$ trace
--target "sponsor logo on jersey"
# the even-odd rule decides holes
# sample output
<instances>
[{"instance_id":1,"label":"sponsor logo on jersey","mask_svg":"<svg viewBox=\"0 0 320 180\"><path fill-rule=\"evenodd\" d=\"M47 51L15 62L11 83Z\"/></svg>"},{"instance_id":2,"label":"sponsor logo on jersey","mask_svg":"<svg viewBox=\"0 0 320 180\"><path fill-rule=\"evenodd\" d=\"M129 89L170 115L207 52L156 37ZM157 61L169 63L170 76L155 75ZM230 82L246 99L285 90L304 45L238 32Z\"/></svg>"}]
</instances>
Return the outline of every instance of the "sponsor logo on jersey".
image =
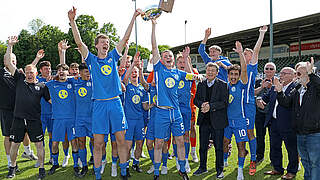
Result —
<instances>
[{"instance_id":1,"label":"sponsor logo on jersey","mask_svg":"<svg viewBox=\"0 0 320 180\"><path fill-rule=\"evenodd\" d=\"M166 86L169 88L173 88L175 85L175 80L172 78L170 77L166 79L165 82Z\"/></svg>"},{"instance_id":2,"label":"sponsor logo on jersey","mask_svg":"<svg viewBox=\"0 0 320 180\"><path fill-rule=\"evenodd\" d=\"M62 99L66 99L68 96L68 92L65 90L60 90L58 94L58 96Z\"/></svg>"},{"instance_id":3,"label":"sponsor logo on jersey","mask_svg":"<svg viewBox=\"0 0 320 180\"><path fill-rule=\"evenodd\" d=\"M87 91L86 88L82 87L80 88L79 88L78 92L79 96L83 97L87 95Z\"/></svg>"},{"instance_id":4,"label":"sponsor logo on jersey","mask_svg":"<svg viewBox=\"0 0 320 180\"><path fill-rule=\"evenodd\" d=\"M101 67L101 71L104 75L108 75L112 72L112 68L108 65L105 65Z\"/></svg>"}]
</instances>

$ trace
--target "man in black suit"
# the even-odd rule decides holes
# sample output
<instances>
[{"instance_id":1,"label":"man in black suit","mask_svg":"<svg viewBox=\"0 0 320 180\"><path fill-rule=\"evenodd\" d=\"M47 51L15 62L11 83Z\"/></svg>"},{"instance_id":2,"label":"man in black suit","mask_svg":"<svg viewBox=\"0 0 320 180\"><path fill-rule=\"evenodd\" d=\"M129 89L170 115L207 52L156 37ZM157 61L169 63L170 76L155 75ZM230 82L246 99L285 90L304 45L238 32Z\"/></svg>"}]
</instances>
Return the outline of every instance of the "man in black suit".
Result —
<instances>
[{"instance_id":1,"label":"man in black suit","mask_svg":"<svg viewBox=\"0 0 320 180\"><path fill-rule=\"evenodd\" d=\"M200 175L207 172L207 155L209 139L210 135L212 136L215 148L216 160L216 164L217 178L223 178L223 145L224 129L228 124L227 116L228 98L228 87L226 82L217 78L216 77L219 71L219 66L215 63L209 62L206 66L206 80L199 83L197 89L196 95L195 96L194 103L199 109L198 117L197 121L197 125L199 125L200 143L200 148L199 152L200 156L200 166L198 170L193 175Z\"/></svg>"},{"instance_id":2,"label":"man in black suit","mask_svg":"<svg viewBox=\"0 0 320 180\"><path fill-rule=\"evenodd\" d=\"M273 166L274 170L268 171L264 173L267 175L281 175L284 173L284 169L282 166L282 158L283 160L282 151L282 142L284 142L287 150L288 154L289 163L287 169L287 174L281 177L284 179L292 179L295 177L298 167L298 160L297 139L296 134L292 127L292 115L291 117L292 110L279 104L277 100L277 93L275 90L275 86L272 86L270 91L266 94L259 100L257 105L263 108L263 103L269 103L269 108L266 117L265 126L269 126L271 123L271 128L270 137L271 135L270 147L272 148L271 157L271 162ZM280 81L283 85L283 91L287 96L295 87L295 83L293 82L294 76L294 68L286 67L281 70L280 75ZM273 81L279 81L276 77Z\"/></svg>"}]
</instances>

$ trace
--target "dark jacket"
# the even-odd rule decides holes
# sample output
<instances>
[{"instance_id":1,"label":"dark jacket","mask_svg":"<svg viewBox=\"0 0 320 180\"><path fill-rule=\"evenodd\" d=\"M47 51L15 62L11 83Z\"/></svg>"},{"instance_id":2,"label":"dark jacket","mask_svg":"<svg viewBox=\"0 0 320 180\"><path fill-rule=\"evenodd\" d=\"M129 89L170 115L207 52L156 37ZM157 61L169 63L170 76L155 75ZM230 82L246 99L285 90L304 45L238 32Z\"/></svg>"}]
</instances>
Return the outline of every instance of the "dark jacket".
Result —
<instances>
[{"instance_id":1,"label":"dark jacket","mask_svg":"<svg viewBox=\"0 0 320 180\"><path fill-rule=\"evenodd\" d=\"M288 108L278 104L276 112L276 120L272 120L274 110L276 102L277 96L277 92L273 89L276 87L272 86L269 92L261 98L265 101L263 102L269 103L269 108L266 115L265 127L266 127L271 123L277 123L272 127L277 127L278 131L283 132L292 131L292 112L291 108ZM295 88L295 84L293 81L287 88L285 92L284 93L287 97L293 89Z\"/></svg>"},{"instance_id":2,"label":"dark jacket","mask_svg":"<svg viewBox=\"0 0 320 180\"><path fill-rule=\"evenodd\" d=\"M212 88L212 93L211 98L209 103L210 105L210 111L207 113L210 113L210 120L211 126L215 129L222 129L228 126L227 110L228 104L228 99L229 93L227 83L217 78L216 78ZM205 114L201 112L201 105L205 102L206 98L206 96L207 80L204 81L199 83L197 87L197 91L195 96L194 103L199 109L199 111L197 121L197 125L200 125L199 126L204 122Z\"/></svg>"},{"instance_id":3,"label":"dark jacket","mask_svg":"<svg viewBox=\"0 0 320 180\"><path fill-rule=\"evenodd\" d=\"M320 77L314 74L309 74L310 81L307 85L307 89L303 97L301 107L299 102L300 100L300 95L301 85L297 86L289 95L285 95L283 92L279 92L277 95L278 102L283 106L292 108L293 126L297 133L298 134L303 135L315 133L320 133Z\"/></svg>"}]
</instances>

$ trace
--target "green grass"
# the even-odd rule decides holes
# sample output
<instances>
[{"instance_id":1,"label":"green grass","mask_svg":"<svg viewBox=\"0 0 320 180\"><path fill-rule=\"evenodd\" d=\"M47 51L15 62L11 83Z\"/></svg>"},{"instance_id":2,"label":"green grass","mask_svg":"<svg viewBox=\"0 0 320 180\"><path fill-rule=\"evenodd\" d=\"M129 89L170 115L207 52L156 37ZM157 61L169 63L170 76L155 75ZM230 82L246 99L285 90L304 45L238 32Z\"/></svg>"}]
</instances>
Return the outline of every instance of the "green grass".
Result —
<instances>
[{"instance_id":1,"label":"green grass","mask_svg":"<svg viewBox=\"0 0 320 180\"><path fill-rule=\"evenodd\" d=\"M267 134L266 136L266 146L265 159L257 168L257 172L255 176L248 175L250 155L247 156L245 163L244 173L245 179L255 180L266 179L276 180L282 178L279 176L266 176L262 173L273 168L270 166L269 153L269 139ZM35 161L31 161L23 159L20 156L23 151L23 144L20 147L20 154L17 160L17 162L21 171L17 173L15 179L37 179L38 169L34 167ZM208 165L207 167L209 172L201 176L192 176L192 173L197 170L199 163L193 163L190 156L189 160L192 171L189 175L190 179L196 179L200 180L205 179L215 179L216 175L215 168L215 157L214 148L211 148L208 154ZM228 160L230 166L225 168L225 180L232 180L236 179L237 173L237 150L236 145L233 138L232 143L233 147L231 156ZM70 158L68 167L64 168L59 168L54 175L46 176L46 179L51 180L57 180L62 179L66 180L77 179L73 174L73 163L72 158ZM152 179L153 175L146 174L146 171L150 168L151 162L149 158L141 159L140 165L144 172L140 174L131 171L132 177L129 179L133 180L137 180L143 178ZM3 138L1 135L0 140L0 179L5 179L8 171L7 168L7 162L4 150L3 143ZM168 174L159 176L162 179L180 179L175 166L175 160L168 160ZM110 145L108 142L107 151L107 157L108 163L105 169L105 171L102 177L103 179L119 179L119 177L113 178L110 176L111 166L111 150ZM92 166L89 167L89 172L84 179L94 179L93 171L92 170ZM284 145L283 148L284 159L283 162L285 168L288 162L287 155ZM60 154L59 161L61 166L64 155L60 143ZM303 179L303 174L304 172L302 168L297 174L296 179ZM45 162L48 162L49 156L49 151L48 146L46 146L46 159ZM51 166L47 164L45 166L47 173ZM147 156L147 150L145 145L144 148L144 152ZM48 140L48 136L45 137L46 145ZM36 152L34 144L31 148ZM90 154L89 147L88 149L88 159ZM118 168L118 175L120 174L120 170ZM170 152L172 152L172 148L171 146ZM248 144L246 149L249 149ZM71 153L71 150L68 152ZM199 148L199 144L197 147ZM198 132L198 126L197 129Z\"/></svg>"}]
</instances>

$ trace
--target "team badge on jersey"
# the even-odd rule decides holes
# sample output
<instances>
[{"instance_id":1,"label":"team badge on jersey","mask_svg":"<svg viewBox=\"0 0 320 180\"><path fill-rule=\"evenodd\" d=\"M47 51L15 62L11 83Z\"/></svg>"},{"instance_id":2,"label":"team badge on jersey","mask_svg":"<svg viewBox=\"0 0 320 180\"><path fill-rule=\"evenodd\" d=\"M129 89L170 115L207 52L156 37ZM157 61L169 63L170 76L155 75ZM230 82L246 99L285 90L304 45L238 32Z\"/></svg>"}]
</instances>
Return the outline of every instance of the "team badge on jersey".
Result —
<instances>
[{"instance_id":1,"label":"team badge on jersey","mask_svg":"<svg viewBox=\"0 0 320 180\"><path fill-rule=\"evenodd\" d=\"M86 84L89 88L91 86L91 82L87 82Z\"/></svg>"},{"instance_id":2,"label":"team badge on jersey","mask_svg":"<svg viewBox=\"0 0 320 180\"><path fill-rule=\"evenodd\" d=\"M101 67L101 71L104 75L108 75L112 72L112 68L108 65L105 65Z\"/></svg>"},{"instance_id":3,"label":"team badge on jersey","mask_svg":"<svg viewBox=\"0 0 320 180\"><path fill-rule=\"evenodd\" d=\"M40 89L40 87L39 86L35 86L35 90L39 91Z\"/></svg>"},{"instance_id":4,"label":"team badge on jersey","mask_svg":"<svg viewBox=\"0 0 320 180\"><path fill-rule=\"evenodd\" d=\"M155 95L152 99L154 104L155 103L157 102L157 95Z\"/></svg>"},{"instance_id":5,"label":"team badge on jersey","mask_svg":"<svg viewBox=\"0 0 320 180\"><path fill-rule=\"evenodd\" d=\"M185 84L183 80L182 79L179 83L179 84L178 88L181 89L185 86Z\"/></svg>"},{"instance_id":6,"label":"team badge on jersey","mask_svg":"<svg viewBox=\"0 0 320 180\"><path fill-rule=\"evenodd\" d=\"M170 77L166 79L165 82L166 86L169 88L173 88L175 85L175 80L172 78Z\"/></svg>"},{"instance_id":7,"label":"team badge on jersey","mask_svg":"<svg viewBox=\"0 0 320 180\"><path fill-rule=\"evenodd\" d=\"M135 95L132 97L132 101L134 104L138 104L140 101L140 96L139 95Z\"/></svg>"},{"instance_id":8,"label":"team badge on jersey","mask_svg":"<svg viewBox=\"0 0 320 180\"><path fill-rule=\"evenodd\" d=\"M81 87L82 88L79 88L78 92L79 96L83 97L87 95L87 90L85 88Z\"/></svg>"},{"instance_id":9,"label":"team badge on jersey","mask_svg":"<svg viewBox=\"0 0 320 180\"><path fill-rule=\"evenodd\" d=\"M231 90L233 92L237 91L236 90L236 87L232 87Z\"/></svg>"},{"instance_id":10,"label":"team badge on jersey","mask_svg":"<svg viewBox=\"0 0 320 180\"><path fill-rule=\"evenodd\" d=\"M112 58L109 58L107 62L110 63L112 62Z\"/></svg>"},{"instance_id":11,"label":"team badge on jersey","mask_svg":"<svg viewBox=\"0 0 320 180\"><path fill-rule=\"evenodd\" d=\"M180 79L178 78L180 77L176 74L173 75L176 80Z\"/></svg>"},{"instance_id":12,"label":"team badge on jersey","mask_svg":"<svg viewBox=\"0 0 320 180\"><path fill-rule=\"evenodd\" d=\"M66 99L68 96L68 92L65 90L60 90L58 94L58 96L62 99Z\"/></svg>"},{"instance_id":13,"label":"team badge on jersey","mask_svg":"<svg viewBox=\"0 0 320 180\"><path fill-rule=\"evenodd\" d=\"M67 86L68 89L71 89L72 87L71 83L70 85L69 83Z\"/></svg>"},{"instance_id":14,"label":"team badge on jersey","mask_svg":"<svg viewBox=\"0 0 320 180\"><path fill-rule=\"evenodd\" d=\"M234 98L230 93L229 98L229 104L233 102L232 101L234 100Z\"/></svg>"}]
</instances>

